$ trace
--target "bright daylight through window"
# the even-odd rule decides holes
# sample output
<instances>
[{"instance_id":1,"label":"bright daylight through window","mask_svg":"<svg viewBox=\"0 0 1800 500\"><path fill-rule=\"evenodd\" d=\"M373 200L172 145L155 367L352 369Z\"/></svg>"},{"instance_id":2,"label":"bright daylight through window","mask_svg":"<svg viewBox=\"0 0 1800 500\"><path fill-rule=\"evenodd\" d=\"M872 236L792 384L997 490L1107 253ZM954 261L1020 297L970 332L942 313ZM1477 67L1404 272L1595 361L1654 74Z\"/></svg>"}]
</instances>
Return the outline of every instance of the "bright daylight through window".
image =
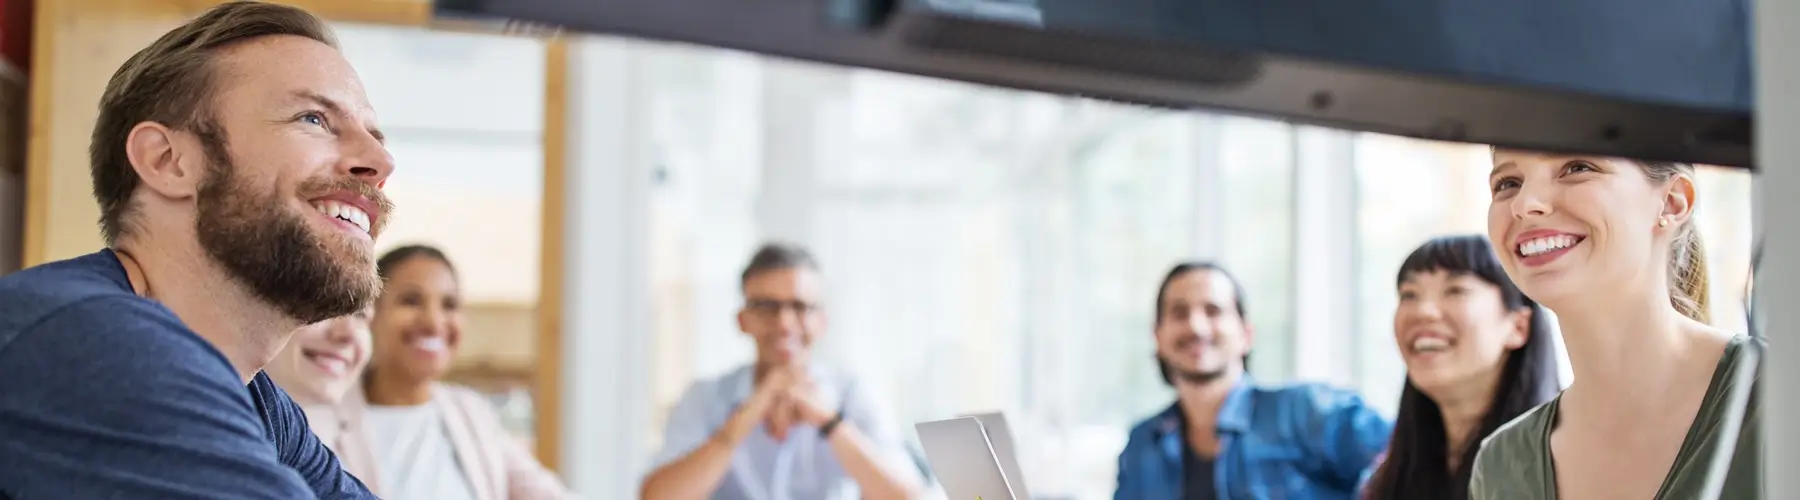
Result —
<instances>
[{"instance_id":1,"label":"bright daylight through window","mask_svg":"<svg viewBox=\"0 0 1800 500\"><path fill-rule=\"evenodd\" d=\"M1152 359L1151 323L1156 282L1173 263L1189 259L1220 259L1243 279L1256 338L1251 367L1260 382L1311 379L1351 386L1391 413L1404 377L1391 341L1394 271L1410 249L1433 235L1484 232L1487 148L1293 126L1269 120L1154 109L861 70L806 64L711 49L634 42L632 61L655 157L649 243L653 305L652 430L658 431L683 387L751 360L751 342L736 331L737 274L756 245L768 238L812 246L824 268L831 325L822 356L875 384L910 437L911 423L979 411L1004 410L1012 421L1032 493L1045 498L1111 498L1117 457L1130 425L1173 401ZM1705 168L1699 213L1715 269L1746 269L1748 254L1748 175ZM1714 281L1720 318L1738 315L1743 273L1720 271ZM656 448L654 431L643 452Z\"/></svg>"}]
</instances>

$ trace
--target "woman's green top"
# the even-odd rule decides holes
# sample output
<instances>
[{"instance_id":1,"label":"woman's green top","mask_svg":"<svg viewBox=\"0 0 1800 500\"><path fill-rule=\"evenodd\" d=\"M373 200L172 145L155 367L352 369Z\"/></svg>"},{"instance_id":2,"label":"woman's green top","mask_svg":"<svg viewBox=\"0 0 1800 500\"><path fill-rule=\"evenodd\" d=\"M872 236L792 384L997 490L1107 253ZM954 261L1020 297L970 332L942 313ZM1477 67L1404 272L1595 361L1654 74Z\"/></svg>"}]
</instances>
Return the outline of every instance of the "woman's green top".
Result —
<instances>
[{"instance_id":1,"label":"woman's green top","mask_svg":"<svg viewBox=\"0 0 1800 500\"><path fill-rule=\"evenodd\" d=\"M1760 404L1753 390L1756 378L1763 349L1762 341L1744 335L1730 341L1714 372L1698 412L1685 437L1676 458L1654 499L1659 500L1703 499L1713 480L1715 456L1730 459L1718 500L1759 500L1763 498L1761 485ZM1485 439L1475 461L1470 488L1471 500L1557 500L1555 470L1550 445L1551 432L1556 426L1560 396L1506 424Z\"/></svg>"}]
</instances>

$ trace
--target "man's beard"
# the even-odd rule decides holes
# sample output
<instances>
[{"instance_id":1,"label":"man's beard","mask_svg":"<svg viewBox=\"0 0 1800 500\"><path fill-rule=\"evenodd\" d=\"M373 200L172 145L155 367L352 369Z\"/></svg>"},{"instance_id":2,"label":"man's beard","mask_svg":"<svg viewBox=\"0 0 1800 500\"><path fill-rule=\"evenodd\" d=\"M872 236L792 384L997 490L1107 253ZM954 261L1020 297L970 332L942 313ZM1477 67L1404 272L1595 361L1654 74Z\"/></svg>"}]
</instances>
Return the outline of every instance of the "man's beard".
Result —
<instances>
[{"instance_id":1,"label":"man's beard","mask_svg":"<svg viewBox=\"0 0 1800 500\"><path fill-rule=\"evenodd\" d=\"M1169 367L1171 376L1194 385L1206 385L1221 379L1229 372L1228 366L1222 365L1206 369L1187 370L1179 368L1165 361L1165 365Z\"/></svg>"},{"instance_id":2,"label":"man's beard","mask_svg":"<svg viewBox=\"0 0 1800 500\"><path fill-rule=\"evenodd\" d=\"M288 204L270 182L265 187L240 179L220 136L206 133L212 137L202 137L208 157L208 177L197 192L195 228L201 248L231 276L262 301L278 309L284 315L305 325L355 313L369 304L380 292L381 282L375 271L372 249L349 244L342 238L314 234L303 215L286 210ZM362 183L347 179L345 184L322 179L310 179L301 183L300 194L320 195L339 189L350 189L369 197L385 207L386 201Z\"/></svg>"},{"instance_id":3,"label":"man's beard","mask_svg":"<svg viewBox=\"0 0 1800 500\"><path fill-rule=\"evenodd\" d=\"M1222 379L1231 373L1233 369L1230 362L1214 362L1212 366L1206 366L1204 361L1196 363L1196 367L1192 369L1184 368L1177 364L1172 362L1159 351L1154 354L1161 370L1171 384L1179 382L1185 382L1192 385L1207 385ZM1178 349L1184 351L1191 349L1191 345L1179 345Z\"/></svg>"}]
</instances>

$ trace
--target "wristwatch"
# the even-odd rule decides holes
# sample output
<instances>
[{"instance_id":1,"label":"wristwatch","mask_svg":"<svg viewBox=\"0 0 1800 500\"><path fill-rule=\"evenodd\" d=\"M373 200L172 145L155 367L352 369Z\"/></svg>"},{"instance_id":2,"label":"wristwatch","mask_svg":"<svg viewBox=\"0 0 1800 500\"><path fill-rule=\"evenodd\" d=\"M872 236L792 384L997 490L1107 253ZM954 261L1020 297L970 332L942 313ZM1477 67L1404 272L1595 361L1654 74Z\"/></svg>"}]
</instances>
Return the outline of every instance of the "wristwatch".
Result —
<instances>
[{"instance_id":1,"label":"wristwatch","mask_svg":"<svg viewBox=\"0 0 1800 500\"><path fill-rule=\"evenodd\" d=\"M842 423L845 417L845 413L841 408L833 417L819 427L819 431L821 438L829 439L834 430Z\"/></svg>"}]
</instances>

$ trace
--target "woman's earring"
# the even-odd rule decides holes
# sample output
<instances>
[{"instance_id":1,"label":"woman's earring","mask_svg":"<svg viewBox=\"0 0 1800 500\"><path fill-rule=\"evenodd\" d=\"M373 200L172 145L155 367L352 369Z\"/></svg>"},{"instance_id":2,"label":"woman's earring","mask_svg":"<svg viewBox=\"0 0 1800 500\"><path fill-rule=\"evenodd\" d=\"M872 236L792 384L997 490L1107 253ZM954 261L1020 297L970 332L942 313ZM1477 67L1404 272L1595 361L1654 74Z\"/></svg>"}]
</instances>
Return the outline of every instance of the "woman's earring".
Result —
<instances>
[{"instance_id":1,"label":"woman's earring","mask_svg":"<svg viewBox=\"0 0 1800 500\"><path fill-rule=\"evenodd\" d=\"M1658 225L1660 227L1667 227L1669 222L1665 216L1664 218L1659 218Z\"/></svg>"}]
</instances>

